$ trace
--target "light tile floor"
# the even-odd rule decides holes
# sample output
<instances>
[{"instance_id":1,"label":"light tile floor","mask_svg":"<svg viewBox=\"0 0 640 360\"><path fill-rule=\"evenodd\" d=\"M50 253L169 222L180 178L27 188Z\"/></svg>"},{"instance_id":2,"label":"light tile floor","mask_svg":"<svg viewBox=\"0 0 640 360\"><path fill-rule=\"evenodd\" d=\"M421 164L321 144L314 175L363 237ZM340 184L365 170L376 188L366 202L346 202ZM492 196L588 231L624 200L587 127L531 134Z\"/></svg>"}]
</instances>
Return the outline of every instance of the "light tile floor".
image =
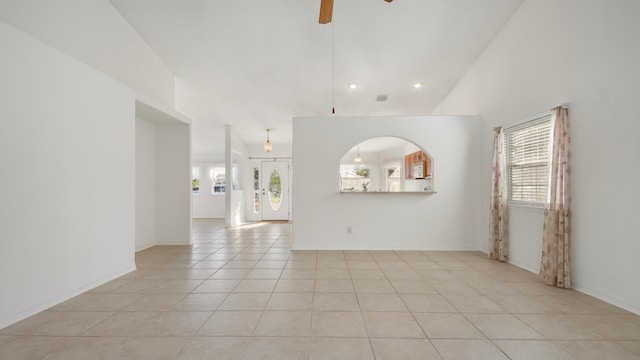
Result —
<instances>
[{"instance_id":1,"label":"light tile floor","mask_svg":"<svg viewBox=\"0 0 640 360\"><path fill-rule=\"evenodd\" d=\"M291 251L291 224L257 224L238 229L224 229L222 221L198 220L194 224L194 244L190 246L158 246L138 253L136 259L138 270L49 309L0 331L0 359L180 359L482 359L640 359L640 317L575 291L552 288L541 283L536 275L510 265L488 260L484 254L475 252L387 251Z\"/></svg>"}]
</instances>

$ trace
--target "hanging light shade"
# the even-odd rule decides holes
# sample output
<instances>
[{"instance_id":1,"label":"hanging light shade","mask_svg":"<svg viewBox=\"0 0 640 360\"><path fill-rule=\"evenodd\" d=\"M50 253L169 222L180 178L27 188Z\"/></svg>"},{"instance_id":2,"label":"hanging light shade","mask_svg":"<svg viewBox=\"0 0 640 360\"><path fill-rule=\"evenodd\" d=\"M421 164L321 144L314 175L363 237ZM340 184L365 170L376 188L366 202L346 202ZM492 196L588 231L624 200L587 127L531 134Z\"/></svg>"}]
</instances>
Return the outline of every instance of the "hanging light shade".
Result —
<instances>
[{"instance_id":1,"label":"hanging light shade","mask_svg":"<svg viewBox=\"0 0 640 360\"><path fill-rule=\"evenodd\" d=\"M354 163L357 164L362 164L363 162L363 160L360 154L359 149L359 145L357 146L357 150L356 157L354 159Z\"/></svg>"},{"instance_id":2,"label":"hanging light shade","mask_svg":"<svg viewBox=\"0 0 640 360\"><path fill-rule=\"evenodd\" d=\"M270 129L266 129L267 133L267 139L265 143L264 148L265 152L270 153L272 149L272 145L271 145L269 137Z\"/></svg>"}]
</instances>

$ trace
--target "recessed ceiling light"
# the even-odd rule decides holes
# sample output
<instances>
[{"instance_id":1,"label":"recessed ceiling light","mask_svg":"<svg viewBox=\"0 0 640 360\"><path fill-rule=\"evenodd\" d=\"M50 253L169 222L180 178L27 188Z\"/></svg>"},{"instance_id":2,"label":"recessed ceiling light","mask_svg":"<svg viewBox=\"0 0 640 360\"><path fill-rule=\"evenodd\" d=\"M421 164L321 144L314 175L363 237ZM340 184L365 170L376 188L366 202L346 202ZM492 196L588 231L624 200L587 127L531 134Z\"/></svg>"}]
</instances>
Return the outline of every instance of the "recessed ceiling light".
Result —
<instances>
[{"instance_id":1,"label":"recessed ceiling light","mask_svg":"<svg viewBox=\"0 0 640 360\"><path fill-rule=\"evenodd\" d=\"M358 87L358 84L356 83L351 83L348 85L350 89L354 89Z\"/></svg>"},{"instance_id":2,"label":"recessed ceiling light","mask_svg":"<svg viewBox=\"0 0 640 360\"><path fill-rule=\"evenodd\" d=\"M414 88L418 89L422 87L424 85L420 82L415 82L413 86Z\"/></svg>"}]
</instances>

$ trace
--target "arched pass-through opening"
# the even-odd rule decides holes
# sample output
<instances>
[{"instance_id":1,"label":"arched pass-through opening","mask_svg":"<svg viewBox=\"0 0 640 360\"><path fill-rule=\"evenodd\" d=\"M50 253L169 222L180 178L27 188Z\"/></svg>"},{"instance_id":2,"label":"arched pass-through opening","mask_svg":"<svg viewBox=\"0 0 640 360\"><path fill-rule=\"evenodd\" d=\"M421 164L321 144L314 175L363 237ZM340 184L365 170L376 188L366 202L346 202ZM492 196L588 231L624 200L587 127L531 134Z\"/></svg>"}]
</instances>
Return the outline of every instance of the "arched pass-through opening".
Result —
<instances>
[{"instance_id":1,"label":"arched pass-through opening","mask_svg":"<svg viewBox=\"0 0 640 360\"><path fill-rule=\"evenodd\" d=\"M433 176L434 170L434 164L433 159L427 151L413 142L397 137L377 137L366 140L355 145L340 159L340 178L339 191L345 193L383 192L387 193L396 192L434 192Z\"/></svg>"}]
</instances>

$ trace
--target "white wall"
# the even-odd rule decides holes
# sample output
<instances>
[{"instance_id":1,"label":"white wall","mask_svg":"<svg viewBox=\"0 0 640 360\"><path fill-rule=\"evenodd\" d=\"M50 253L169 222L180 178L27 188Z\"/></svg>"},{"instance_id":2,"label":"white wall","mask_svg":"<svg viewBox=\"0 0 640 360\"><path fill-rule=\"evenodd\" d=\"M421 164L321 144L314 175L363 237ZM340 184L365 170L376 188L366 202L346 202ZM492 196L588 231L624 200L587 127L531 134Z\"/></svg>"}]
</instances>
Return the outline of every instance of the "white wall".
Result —
<instances>
[{"instance_id":1,"label":"white wall","mask_svg":"<svg viewBox=\"0 0 640 360\"><path fill-rule=\"evenodd\" d=\"M226 174L225 217L225 226L230 227L238 226L246 221L246 208L247 198L244 190L248 183L250 164L244 142L235 131L231 125L225 125L225 146L226 152L225 156ZM232 168L237 166L237 178L234 186Z\"/></svg>"},{"instance_id":2,"label":"white wall","mask_svg":"<svg viewBox=\"0 0 640 360\"><path fill-rule=\"evenodd\" d=\"M172 244L191 244L191 221L192 215L191 192L191 149L190 145L191 133L190 124L158 124L156 130L156 243L165 245Z\"/></svg>"},{"instance_id":3,"label":"white wall","mask_svg":"<svg viewBox=\"0 0 640 360\"><path fill-rule=\"evenodd\" d=\"M134 269L135 172L134 168L135 144L134 95L130 89L70 57L36 40L0 21L0 47L4 49L0 58L0 117L2 124L0 135L0 162L3 168L0 178L0 288L0 328Z\"/></svg>"},{"instance_id":4,"label":"white wall","mask_svg":"<svg viewBox=\"0 0 640 360\"><path fill-rule=\"evenodd\" d=\"M480 113L485 121L483 135L488 140L492 126L510 123L549 109L564 102L570 103L573 192L572 284L574 288L640 314L640 289L637 278L640 272L638 231L634 225L640 217L638 181L640 169L637 165L640 149L637 99L640 80L640 43L637 38L640 33L640 2L631 0L610 2L591 0L529 0L524 3L445 100L437 107L436 114ZM537 268L539 260L542 212L512 208L510 259ZM483 230L488 222L487 204L489 195L490 145L485 141L483 156Z\"/></svg>"},{"instance_id":5,"label":"white wall","mask_svg":"<svg viewBox=\"0 0 640 360\"><path fill-rule=\"evenodd\" d=\"M293 162L296 170L293 179L293 236L295 249L478 249L476 238L485 229L480 226L480 185L479 181L481 144L480 137L480 118L471 116L466 117L335 117L293 118ZM424 148L434 158L435 188L438 194L384 193L361 193L339 194L339 163L342 156L351 148L361 141L380 136L394 136L406 139ZM347 227L352 227L352 234L347 234Z\"/></svg>"},{"instance_id":6,"label":"white wall","mask_svg":"<svg viewBox=\"0 0 640 360\"><path fill-rule=\"evenodd\" d=\"M224 160L217 162L194 162L192 167L197 167L200 172L200 190L198 194L192 194L193 204L193 218L225 218L225 193L216 193L212 194L213 182L212 178L210 176L210 171L215 167L225 167Z\"/></svg>"},{"instance_id":7,"label":"white wall","mask_svg":"<svg viewBox=\"0 0 640 360\"><path fill-rule=\"evenodd\" d=\"M184 79L177 77L175 79L175 109L181 113L188 114L190 118L194 120L192 127L192 157L193 161L208 161L220 159L224 159L225 153L225 135L224 126L218 122L220 118L216 113L209 110L208 106L202 104L211 104L211 98L196 87L189 83Z\"/></svg>"},{"instance_id":8,"label":"white wall","mask_svg":"<svg viewBox=\"0 0 640 360\"><path fill-rule=\"evenodd\" d=\"M156 124L136 117L136 124L135 128L136 134L135 139L136 151L135 155L136 171L136 216L135 243L136 251L155 245L156 227Z\"/></svg>"},{"instance_id":9,"label":"white wall","mask_svg":"<svg viewBox=\"0 0 640 360\"><path fill-rule=\"evenodd\" d=\"M174 103L174 75L112 5L108 0L2 0L0 4L0 20L17 28L125 84L172 107Z\"/></svg>"},{"instance_id":10,"label":"white wall","mask_svg":"<svg viewBox=\"0 0 640 360\"><path fill-rule=\"evenodd\" d=\"M136 126L136 250L160 244L190 244L191 234L191 208L190 125L190 119L153 99L137 94L135 104Z\"/></svg>"}]
</instances>

